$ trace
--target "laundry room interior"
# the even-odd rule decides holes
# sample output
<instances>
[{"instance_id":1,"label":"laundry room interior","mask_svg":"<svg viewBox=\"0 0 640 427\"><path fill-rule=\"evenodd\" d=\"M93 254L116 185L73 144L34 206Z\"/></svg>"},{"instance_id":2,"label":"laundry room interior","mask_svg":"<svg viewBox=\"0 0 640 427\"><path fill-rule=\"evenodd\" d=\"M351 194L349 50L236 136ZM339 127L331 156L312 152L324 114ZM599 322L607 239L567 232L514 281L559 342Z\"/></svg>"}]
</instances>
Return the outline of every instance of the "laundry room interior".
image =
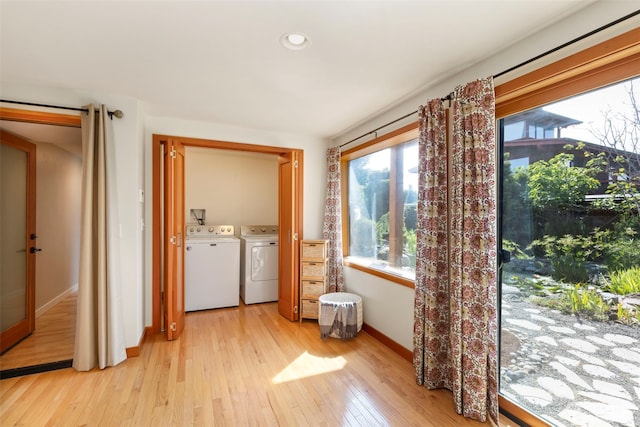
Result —
<instances>
[{"instance_id":1,"label":"laundry room interior","mask_svg":"<svg viewBox=\"0 0 640 427\"><path fill-rule=\"evenodd\" d=\"M207 309L238 306L242 302L248 304L277 301L277 286L278 162L278 155L270 154L198 147L185 147L185 207L186 239L185 266L186 270L185 287L187 312ZM248 244L246 233L270 235L272 248L268 251L262 250L254 262L251 253L255 255L254 243ZM207 264L210 256L225 257L224 265L214 266L210 264L209 269L217 271L206 272L206 266L193 264L198 263ZM269 275L270 281L262 280L251 282L254 272L259 271ZM203 238L206 246L218 246L210 249L209 255L200 254L202 250L197 245ZM250 287L271 287L271 291L248 294ZM242 244L230 244L241 237ZM226 255L220 255L220 251L227 251ZM198 287L207 288L199 291ZM211 277L216 283L211 283Z\"/></svg>"},{"instance_id":2,"label":"laundry room interior","mask_svg":"<svg viewBox=\"0 0 640 427\"><path fill-rule=\"evenodd\" d=\"M198 222L191 214L191 209L206 209L206 224L230 224L235 226L237 237L241 225L254 224L278 224L278 156L273 154L195 147L185 147L185 222L189 224Z\"/></svg>"}]
</instances>

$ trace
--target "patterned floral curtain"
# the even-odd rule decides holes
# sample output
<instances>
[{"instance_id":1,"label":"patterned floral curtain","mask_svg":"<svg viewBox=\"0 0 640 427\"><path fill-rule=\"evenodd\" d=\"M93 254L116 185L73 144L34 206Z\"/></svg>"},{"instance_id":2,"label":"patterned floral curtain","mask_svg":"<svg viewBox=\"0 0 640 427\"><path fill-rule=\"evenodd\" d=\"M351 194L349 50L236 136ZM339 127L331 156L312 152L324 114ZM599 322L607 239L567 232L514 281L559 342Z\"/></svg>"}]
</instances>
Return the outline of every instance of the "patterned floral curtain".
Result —
<instances>
[{"instance_id":1,"label":"patterned floral curtain","mask_svg":"<svg viewBox=\"0 0 640 427\"><path fill-rule=\"evenodd\" d=\"M417 383L431 389L446 388L452 391L457 413L485 422L488 415L498 424L496 238L496 180L495 104L493 80L489 78L458 87L454 90L451 108L448 112L439 98L420 108L418 225L414 320L414 363ZM447 144L448 127L451 133Z\"/></svg>"},{"instance_id":2,"label":"patterned floral curtain","mask_svg":"<svg viewBox=\"0 0 640 427\"><path fill-rule=\"evenodd\" d=\"M327 280L329 292L344 292L344 286L343 268L342 235L341 187L340 158L340 146L327 149L327 185L325 211L323 227L323 239L329 240L328 267Z\"/></svg>"}]
</instances>

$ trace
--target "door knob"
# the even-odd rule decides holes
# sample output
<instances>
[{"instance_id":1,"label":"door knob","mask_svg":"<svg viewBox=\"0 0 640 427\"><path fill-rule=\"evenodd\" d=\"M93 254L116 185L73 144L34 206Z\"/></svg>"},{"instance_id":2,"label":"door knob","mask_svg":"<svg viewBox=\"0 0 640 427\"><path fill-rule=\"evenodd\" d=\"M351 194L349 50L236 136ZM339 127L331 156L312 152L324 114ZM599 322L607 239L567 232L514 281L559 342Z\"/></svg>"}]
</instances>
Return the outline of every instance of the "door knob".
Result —
<instances>
[{"instance_id":1,"label":"door knob","mask_svg":"<svg viewBox=\"0 0 640 427\"><path fill-rule=\"evenodd\" d=\"M30 253L33 253L31 254L42 251L42 249L41 248L31 247L30 249Z\"/></svg>"}]
</instances>

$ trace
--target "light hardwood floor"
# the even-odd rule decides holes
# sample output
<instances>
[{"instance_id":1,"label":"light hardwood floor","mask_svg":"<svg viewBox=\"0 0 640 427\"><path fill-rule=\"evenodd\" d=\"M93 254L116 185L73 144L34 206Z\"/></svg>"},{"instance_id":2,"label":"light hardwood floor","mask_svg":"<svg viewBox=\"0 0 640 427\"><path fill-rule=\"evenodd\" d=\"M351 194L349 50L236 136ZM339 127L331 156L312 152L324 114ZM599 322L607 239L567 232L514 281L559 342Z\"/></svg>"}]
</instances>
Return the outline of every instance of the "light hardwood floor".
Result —
<instances>
[{"instance_id":1,"label":"light hardwood floor","mask_svg":"<svg viewBox=\"0 0 640 427\"><path fill-rule=\"evenodd\" d=\"M320 340L317 322L290 322L278 315L276 302L186 314L186 330L178 341L168 342L160 335L147 337L139 357L129 359L115 367L83 373L68 369L4 380L0 381L0 418L2 426L25 425L184 426L188 425L211 426L215 425L234 426L256 425L275 426L374 426L378 425L463 426L483 425L455 414L450 392L442 390L430 391L415 384L413 369L410 363L363 331L352 341Z\"/></svg>"},{"instance_id":2,"label":"light hardwood floor","mask_svg":"<svg viewBox=\"0 0 640 427\"><path fill-rule=\"evenodd\" d=\"M35 330L31 335L23 340L0 356L0 370L4 370L72 359L74 350L77 292L72 292L57 304L37 318Z\"/></svg>"}]
</instances>

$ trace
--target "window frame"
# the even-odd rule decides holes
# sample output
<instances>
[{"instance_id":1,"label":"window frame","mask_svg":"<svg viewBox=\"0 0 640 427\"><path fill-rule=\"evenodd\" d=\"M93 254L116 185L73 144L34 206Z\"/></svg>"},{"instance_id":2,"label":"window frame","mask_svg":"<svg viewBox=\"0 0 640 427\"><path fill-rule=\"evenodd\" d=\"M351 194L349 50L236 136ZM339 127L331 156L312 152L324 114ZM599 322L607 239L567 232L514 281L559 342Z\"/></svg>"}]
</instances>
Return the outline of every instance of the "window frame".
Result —
<instances>
[{"instance_id":1,"label":"window frame","mask_svg":"<svg viewBox=\"0 0 640 427\"><path fill-rule=\"evenodd\" d=\"M636 28L588 48L501 84L495 86L496 120L518 113L632 78L640 76L640 28ZM548 425L534 414L521 407L500 394L499 405L501 409L521 420L532 425ZM498 214L500 222L502 213Z\"/></svg>"},{"instance_id":2,"label":"window frame","mask_svg":"<svg viewBox=\"0 0 640 427\"><path fill-rule=\"evenodd\" d=\"M349 161L389 148L393 148L417 138L419 134L419 122L416 121L405 126L376 138L364 144L341 152L341 188L342 206L347 208L348 204L349 172ZM344 265L410 288L414 288L414 280L361 264L349 259L349 209L342 209L343 261ZM393 211L392 206L397 206L399 201L398 194L393 178L393 174L391 174L389 197L390 215L390 229L392 228L391 219ZM390 247L392 246L392 239L390 239ZM394 249L390 248L390 253Z\"/></svg>"}]
</instances>

